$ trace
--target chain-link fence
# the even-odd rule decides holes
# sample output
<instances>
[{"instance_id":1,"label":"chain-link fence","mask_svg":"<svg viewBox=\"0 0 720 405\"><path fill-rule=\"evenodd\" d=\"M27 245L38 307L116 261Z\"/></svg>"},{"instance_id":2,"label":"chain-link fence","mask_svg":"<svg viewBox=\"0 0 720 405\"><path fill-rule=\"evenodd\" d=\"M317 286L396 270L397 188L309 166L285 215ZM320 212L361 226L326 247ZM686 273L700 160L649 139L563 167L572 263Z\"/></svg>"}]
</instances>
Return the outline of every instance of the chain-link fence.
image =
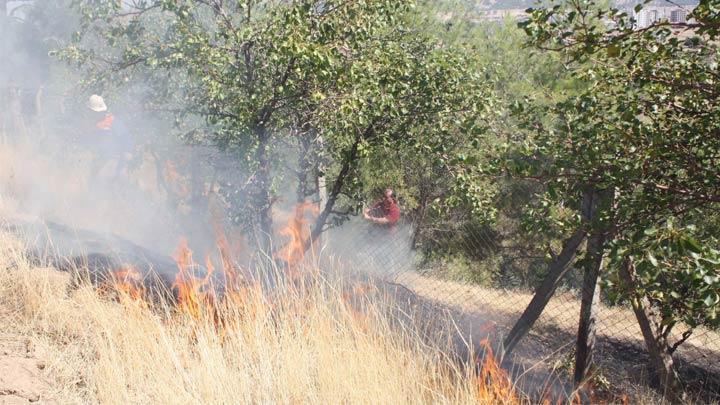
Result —
<instances>
[{"instance_id":1,"label":"chain-link fence","mask_svg":"<svg viewBox=\"0 0 720 405\"><path fill-rule=\"evenodd\" d=\"M500 195L504 196L495 228L476 221L462 210L449 216L430 220L406 215L395 227L377 226L355 217L345 224L331 229L323 237L329 247L328 252L338 257L345 265L391 283L403 286L427 302L449 309L458 320L458 329L477 343L486 337L498 347L531 301L535 290L547 272L547 257L519 225L520 212L537 190L535 184L501 184ZM565 277L537 320L507 361L516 376L532 389L544 390L550 381L571 381L581 304L582 269L572 269ZM635 315L629 305L612 305L602 296L597 309L597 339L594 349L595 370L592 383L632 394L648 388L651 375L647 350ZM720 331L697 327L686 341L672 354L675 365L689 392L701 401L720 401ZM19 98L7 92L15 107L4 112L0 134L16 133L29 120L21 121ZM217 173L232 172L231 160L223 170L217 154L208 152L213 156L200 159L213 162L214 182L225 180ZM200 181L187 198L203 196L204 182ZM685 328L679 324L670 340L679 341ZM200 171L187 169L197 177ZM154 163L164 170L167 164Z\"/></svg>"},{"instance_id":2,"label":"chain-link fence","mask_svg":"<svg viewBox=\"0 0 720 405\"><path fill-rule=\"evenodd\" d=\"M450 310L458 320L459 330L477 343L487 337L498 348L530 302L542 277L532 277L532 272L541 272L547 265L547 258L527 252L512 252L513 244L495 230L476 226L449 226L446 232L435 230L432 238L457 239L456 249L479 252L475 257L439 255L417 246L417 224L411 221L387 228L356 219L331 231L328 238L332 247L331 251L341 257L343 263L389 282L405 287L422 299ZM573 268L566 276L531 329L506 361L523 388L540 394L552 384L571 388L581 304L582 269ZM636 316L629 304L612 305L601 292L600 302L597 306L596 340L593 352L595 368L590 381L598 390L631 395L652 395L650 360ZM694 329L691 336L673 352L674 364L689 395L701 402L720 401L720 332L700 326ZM679 341L687 327L679 325L674 328L670 341ZM500 256L486 253L501 251L507 246L509 253ZM508 272L526 272L513 279ZM435 240L435 246L442 245L443 240ZM527 282L517 282L517 278L524 278Z\"/></svg>"}]
</instances>

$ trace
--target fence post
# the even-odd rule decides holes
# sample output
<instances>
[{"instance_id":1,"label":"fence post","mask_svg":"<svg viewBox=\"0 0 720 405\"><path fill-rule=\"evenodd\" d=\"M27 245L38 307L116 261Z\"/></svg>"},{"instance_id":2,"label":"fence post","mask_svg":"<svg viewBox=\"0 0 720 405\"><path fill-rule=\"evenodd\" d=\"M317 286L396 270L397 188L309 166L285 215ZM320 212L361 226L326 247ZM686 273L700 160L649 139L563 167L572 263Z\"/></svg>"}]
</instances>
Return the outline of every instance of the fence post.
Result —
<instances>
[{"instance_id":1,"label":"fence post","mask_svg":"<svg viewBox=\"0 0 720 405\"><path fill-rule=\"evenodd\" d=\"M318 201L318 212L324 208L328 198L327 193L327 189L325 173L325 166L321 162L317 170L322 174L316 176L316 186ZM319 149L322 150L325 148L323 138L319 136L317 140ZM319 235L317 240L319 246L323 246L324 243L323 238L323 234Z\"/></svg>"},{"instance_id":2,"label":"fence post","mask_svg":"<svg viewBox=\"0 0 720 405\"><path fill-rule=\"evenodd\" d=\"M597 219L597 210L600 203L607 204L608 190L599 192L593 191L594 196L590 216L593 221L593 230L588 238L587 249L587 260L583 279L580 316L577 335L574 381L577 388L585 379L593 365L593 353L596 337L597 308L600 298L599 276L603 261L604 247L606 236L603 228L599 226Z\"/></svg>"},{"instance_id":3,"label":"fence post","mask_svg":"<svg viewBox=\"0 0 720 405\"><path fill-rule=\"evenodd\" d=\"M596 203L595 193L588 189L583 194L581 210L583 222L571 237L565 242L561 252L549 266L548 274L536 291L531 301L506 338L503 343L503 357L511 353L514 348L535 323L554 294L559 283L569 269L578 249L585 239L587 232L585 228L588 222L592 220Z\"/></svg>"},{"instance_id":4,"label":"fence post","mask_svg":"<svg viewBox=\"0 0 720 405\"><path fill-rule=\"evenodd\" d=\"M44 88L41 84L37 90L35 96L35 112L38 134L38 138L45 140L46 134L44 117L45 119L44 102L45 96L44 92Z\"/></svg>"}]
</instances>

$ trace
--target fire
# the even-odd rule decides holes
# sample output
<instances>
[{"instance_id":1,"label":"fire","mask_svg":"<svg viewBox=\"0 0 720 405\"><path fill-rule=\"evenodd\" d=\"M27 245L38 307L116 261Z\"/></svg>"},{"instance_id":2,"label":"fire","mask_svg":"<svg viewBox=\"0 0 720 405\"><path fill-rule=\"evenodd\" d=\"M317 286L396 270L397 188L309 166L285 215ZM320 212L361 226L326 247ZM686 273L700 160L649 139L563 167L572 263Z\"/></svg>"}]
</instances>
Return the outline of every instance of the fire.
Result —
<instances>
[{"instance_id":1,"label":"fire","mask_svg":"<svg viewBox=\"0 0 720 405\"><path fill-rule=\"evenodd\" d=\"M216 243L220 256L225 282L225 289L230 290L239 287L241 280L238 268L235 263L235 255L232 253L239 250L240 247L232 248L224 231L221 225L216 221L215 227Z\"/></svg>"},{"instance_id":2,"label":"fire","mask_svg":"<svg viewBox=\"0 0 720 405\"><path fill-rule=\"evenodd\" d=\"M505 370L500 367L499 363L495 357L488 339L485 339L479 343L483 349L484 355L479 365L480 369L478 377L478 397L491 403L519 403L519 400L514 392L512 381Z\"/></svg>"},{"instance_id":3,"label":"fire","mask_svg":"<svg viewBox=\"0 0 720 405\"><path fill-rule=\"evenodd\" d=\"M190 193L189 187L183 182L183 178L178 169L176 164L172 161L169 160L165 162L164 173L165 180L170 186L174 188L173 192L174 191L178 197L182 199L188 197Z\"/></svg>"},{"instance_id":4,"label":"fire","mask_svg":"<svg viewBox=\"0 0 720 405\"><path fill-rule=\"evenodd\" d=\"M177 262L178 272L173 283L172 288L177 290L178 302L178 306L183 310L198 320L212 300L212 292L208 292L208 288L210 283L210 276L215 269L208 257L206 261L207 267L206 277L200 278L195 277L194 271L197 266L194 262L192 256L192 252L189 248L186 239L182 239L172 258Z\"/></svg>"},{"instance_id":5,"label":"fire","mask_svg":"<svg viewBox=\"0 0 720 405\"><path fill-rule=\"evenodd\" d=\"M235 310L239 310L243 311L245 315L253 316L258 315L258 310L269 307L264 301L264 295L260 283L254 281L254 283L227 291L224 297L223 304Z\"/></svg>"},{"instance_id":6,"label":"fire","mask_svg":"<svg viewBox=\"0 0 720 405\"><path fill-rule=\"evenodd\" d=\"M353 325L363 332L368 332L370 323L370 316L362 309L362 300L370 287L356 286L351 289L353 290L343 292L342 297L342 302L347 313L353 321Z\"/></svg>"},{"instance_id":7,"label":"fire","mask_svg":"<svg viewBox=\"0 0 720 405\"><path fill-rule=\"evenodd\" d=\"M124 266L116 270L111 273L112 287L118 292L135 300L141 300L145 295L145 288L143 284L143 276L132 266Z\"/></svg>"},{"instance_id":8,"label":"fire","mask_svg":"<svg viewBox=\"0 0 720 405\"><path fill-rule=\"evenodd\" d=\"M306 250L305 245L310 237L310 231L307 225L306 212L309 208L313 216L317 215L317 206L311 203L306 202L298 204L295 208L294 216L289 220L287 225L279 231L279 234L290 238L289 242L281 249L277 252L276 257L285 262L290 270L295 269L300 262L304 259Z\"/></svg>"}]
</instances>

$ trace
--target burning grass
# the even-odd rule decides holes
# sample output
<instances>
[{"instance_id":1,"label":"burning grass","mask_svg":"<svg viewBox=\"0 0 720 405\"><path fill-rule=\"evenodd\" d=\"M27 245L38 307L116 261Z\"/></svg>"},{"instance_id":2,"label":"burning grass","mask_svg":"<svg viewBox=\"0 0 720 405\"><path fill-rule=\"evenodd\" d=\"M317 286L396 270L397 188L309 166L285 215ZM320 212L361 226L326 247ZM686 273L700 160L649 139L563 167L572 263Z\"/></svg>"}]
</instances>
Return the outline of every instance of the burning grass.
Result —
<instances>
[{"instance_id":1,"label":"burning grass","mask_svg":"<svg viewBox=\"0 0 720 405\"><path fill-rule=\"evenodd\" d=\"M373 288L346 288L339 282L316 277L299 287L296 282L281 286L270 296L255 284L227 292L220 300L192 300L194 307L147 303L133 287L137 279L130 268L115 276L116 294L109 295L90 284L69 288L68 278L54 271L34 269L22 256L22 248L5 236L0 247L0 321L15 332L31 337L48 355L47 372L58 388L55 397L62 402L145 403L298 403L373 403L518 403L502 371L494 367L479 373L452 360L446 351L419 338L419 332L407 324L400 326L387 316L386 303L357 296ZM189 283L180 265L179 282ZM203 311L210 304L213 311Z\"/></svg>"}]
</instances>

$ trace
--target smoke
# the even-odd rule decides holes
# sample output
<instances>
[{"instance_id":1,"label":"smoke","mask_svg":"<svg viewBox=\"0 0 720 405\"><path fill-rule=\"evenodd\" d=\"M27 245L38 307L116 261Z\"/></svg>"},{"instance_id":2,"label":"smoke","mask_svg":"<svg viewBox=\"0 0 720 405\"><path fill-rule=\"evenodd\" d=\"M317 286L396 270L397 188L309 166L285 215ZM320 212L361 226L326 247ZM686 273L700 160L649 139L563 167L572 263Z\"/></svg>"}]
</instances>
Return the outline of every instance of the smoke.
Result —
<instances>
[{"instance_id":1,"label":"smoke","mask_svg":"<svg viewBox=\"0 0 720 405\"><path fill-rule=\"evenodd\" d=\"M370 223L359 218L351 218L348 222L339 227L331 229L326 236L328 253L337 258L349 268L364 273L383 279L390 280L397 278L401 274L415 269L420 258L420 253L412 247L413 225L407 222L399 222L395 227L380 226Z\"/></svg>"},{"instance_id":2,"label":"smoke","mask_svg":"<svg viewBox=\"0 0 720 405\"><path fill-rule=\"evenodd\" d=\"M54 44L37 40L37 35L17 35L22 32L35 32L44 17L38 16L29 28L21 18L11 24L4 20L2 30L13 34L0 36L0 51L7 62L0 71L2 94L0 113L0 217L8 221L32 219L62 224L66 229L86 230L98 235L107 235L106 241L116 241L120 237L168 259L182 238L186 238L198 262L213 252L217 260L217 229L230 230L231 243L242 239L243 231L230 225L230 204L220 187L231 191L251 176L241 171L241 162L211 145L189 145L176 136L167 116L143 109L143 80L132 83L126 91L108 94L97 88L85 88L76 84L83 78L77 73L48 55ZM413 225L402 221L394 227L379 226L352 216L349 221L326 231L312 253L321 258L329 258L329 268L389 280L415 269L420 254L411 247ZM121 169L126 150L122 142L105 144L103 153L98 153L96 141L98 124L106 115L91 112L86 105L89 96L95 93L104 96L109 112L114 117L112 125L123 126L134 142L132 165ZM58 0L45 3L45 12L58 13L55 18L65 22L39 37L57 41L68 36L76 19L68 14L67 1ZM297 201L292 180L287 177L281 187L284 191L273 207L275 227L281 227L293 217L293 206ZM254 254L246 251L242 259L234 248L235 259L241 261ZM29 51L40 46L45 52ZM276 248L285 241L276 239Z\"/></svg>"},{"instance_id":3,"label":"smoke","mask_svg":"<svg viewBox=\"0 0 720 405\"><path fill-rule=\"evenodd\" d=\"M62 224L68 227L117 236L160 254L169 255L184 236L193 250L202 256L216 248L217 226L237 234L243 232L230 224L230 204L226 197L249 177L236 159L209 144L189 146L173 132L171 117L143 109L144 88L152 78L134 78L123 91L104 92L100 89L81 86L83 75L53 58L52 51L68 41L78 22L67 0L51 0L46 2L8 3L13 15L2 19L0 48L5 62L0 67L0 209L6 218L30 217ZM342 259L343 265L384 277L413 268L418 255L410 247L412 226L400 225L393 229L372 225L356 218L323 234L322 254ZM123 126L134 142L132 166L119 171L123 153L121 143L113 143L105 153L116 159L106 159L98 155L94 138L98 136L97 125L105 113L93 113L86 106L87 98L94 93L102 95L117 126ZM295 190L291 180L286 180L273 210L276 227L281 227L292 216Z\"/></svg>"},{"instance_id":4,"label":"smoke","mask_svg":"<svg viewBox=\"0 0 720 405\"><path fill-rule=\"evenodd\" d=\"M81 73L56 60L51 52L65 44L77 27L77 18L68 0L50 0L41 2L13 1L7 3L7 15L0 15L0 53L4 61L0 64L0 208L6 218L29 217L61 223L69 227L115 235L164 254L169 254L182 236L188 236L199 250L206 250L213 244L212 186L208 184L192 184L196 176L188 171L206 172L213 169L208 163L221 154L214 148L190 148L172 134L168 124L142 110L141 96L130 92L106 94L101 89L81 87ZM93 92L103 95L113 118L112 128L124 127L128 138L133 140L132 161L124 161L121 142L97 142L101 136L116 136L98 131L98 123L106 118L106 113L94 113L84 105ZM118 167L130 163L128 168Z\"/></svg>"}]
</instances>

